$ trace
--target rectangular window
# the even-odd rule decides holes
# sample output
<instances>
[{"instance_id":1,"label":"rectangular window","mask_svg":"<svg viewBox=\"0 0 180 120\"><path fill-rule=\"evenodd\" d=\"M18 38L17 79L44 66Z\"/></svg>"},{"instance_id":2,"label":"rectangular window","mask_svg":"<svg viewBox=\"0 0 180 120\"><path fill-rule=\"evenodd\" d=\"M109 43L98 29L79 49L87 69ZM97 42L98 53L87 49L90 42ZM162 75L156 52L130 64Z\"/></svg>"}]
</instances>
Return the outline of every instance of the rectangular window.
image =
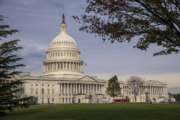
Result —
<instances>
[{"instance_id":1,"label":"rectangular window","mask_svg":"<svg viewBox=\"0 0 180 120\"><path fill-rule=\"evenodd\" d=\"M31 94L35 93L34 92L32 87L31 90Z\"/></svg>"},{"instance_id":2,"label":"rectangular window","mask_svg":"<svg viewBox=\"0 0 180 120\"><path fill-rule=\"evenodd\" d=\"M38 89L36 89L36 95L38 95Z\"/></svg>"},{"instance_id":3,"label":"rectangular window","mask_svg":"<svg viewBox=\"0 0 180 120\"><path fill-rule=\"evenodd\" d=\"M44 88L42 88L42 94L44 94Z\"/></svg>"},{"instance_id":4,"label":"rectangular window","mask_svg":"<svg viewBox=\"0 0 180 120\"><path fill-rule=\"evenodd\" d=\"M54 94L54 89L52 89L52 94Z\"/></svg>"},{"instance_id":5,"label":"rectangular window","mask_svg":"<svg viewBox=\"0 0 180 120\"><path fill-rule=\"evenodd\" d=\"M49 96L50 93L50 90L48 88L47 92Z\"/></svg>"}]
</instances>

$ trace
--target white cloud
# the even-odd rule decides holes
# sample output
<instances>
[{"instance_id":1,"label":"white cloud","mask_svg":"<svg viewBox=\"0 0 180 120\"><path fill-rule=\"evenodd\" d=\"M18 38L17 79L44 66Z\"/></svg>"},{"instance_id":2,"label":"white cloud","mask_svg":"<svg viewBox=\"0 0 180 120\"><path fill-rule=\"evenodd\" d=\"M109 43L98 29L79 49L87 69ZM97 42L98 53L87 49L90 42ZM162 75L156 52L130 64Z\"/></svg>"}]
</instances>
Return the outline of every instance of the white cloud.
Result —
<instances>
[{"instance_id":1,"label":"white cloud","mask_svg":"<svg viewBox=\"0 0 180 120\"><path fill-rule=\"evenodd\" d=\"M41 43L36 42L32 40L25 40L27 41L22 41L20 42L20 46L23 46L23 49L21 54L24 56L27 56L33 54L38 54L39 53L41 55L46 52L44 51L47 51L47 48L48 46Z\"/></svg>"}]
</instances>

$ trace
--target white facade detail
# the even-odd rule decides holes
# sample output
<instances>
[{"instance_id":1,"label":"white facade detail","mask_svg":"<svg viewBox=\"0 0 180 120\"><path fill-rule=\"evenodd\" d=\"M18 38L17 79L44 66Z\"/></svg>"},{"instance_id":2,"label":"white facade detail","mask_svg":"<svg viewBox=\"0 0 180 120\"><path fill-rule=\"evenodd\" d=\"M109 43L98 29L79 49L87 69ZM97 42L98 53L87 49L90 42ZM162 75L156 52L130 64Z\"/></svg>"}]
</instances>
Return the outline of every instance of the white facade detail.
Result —
<instances>
[{"instance_id":1,"label":"white facade detail","mask_svg":"<svg viewBox=\"0 0 180 120\"><path fill-rule=\"evenodd\" d=\"M83 62L80 57L80 51L77 47L76 41L68 34L64 14L63 16L61 26L61 30L59 34L53 39L48 49L46 58L43 63L43 76L33 76L27 75L19 77L24 83L24 95L28 96L32 96L36 97L39 104L48 104L55 103L53 104L62 103L102 103L109 102L111 98L106 94L106 90L108 82L107 80L102 80L92 76L84 75L83 72ZM135 101L135 99L132 86L125 82L121 81L119 82L121 90L120 98L128 98L131 102L146 102L148 98L148 100L152 101L156 101L161 98L168 98L167 88L166 84L158 81L154 81L150 80L151 81L142 81L142 84L138 88L137 96Z\"/></svg>"}]
</instances>

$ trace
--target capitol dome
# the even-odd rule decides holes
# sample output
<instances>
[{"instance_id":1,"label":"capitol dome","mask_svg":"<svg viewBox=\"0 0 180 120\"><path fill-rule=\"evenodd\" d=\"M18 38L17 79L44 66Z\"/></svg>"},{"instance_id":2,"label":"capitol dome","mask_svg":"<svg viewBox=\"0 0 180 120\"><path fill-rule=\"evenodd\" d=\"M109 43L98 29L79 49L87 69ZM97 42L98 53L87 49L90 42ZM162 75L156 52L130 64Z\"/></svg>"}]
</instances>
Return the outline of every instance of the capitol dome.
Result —
<instances>
[{"instance_id":1,"label":"capitol dome","mask_svg":"<svg viewBox=\"0 0 180 120\"><path fill-rule=\"evenodd\" d=\"M59 34L53 39L52 43L52 47L57 47L55 46L60 47L71 47L76 48L76 41L68 34L66 26L64 14L63 16L61 26L61 30Z\"/></svg>"},{"instance_id":2,"label":"capitol dome","mask_svg":"<svg viewBox=\"0 0 180 120\"><path fill-rule=\"evenodd\" d=\"M76 41L68 34L66 25L65 21L65 17L63 14L61 25L61 30L57 36L52 40L48 49L46 58L44 62L44 74L45 76L58 77L75 77L75 76L79 77L82 75L82 71L83 63L80 57L80 51L77 47Z\"/></svg>"}]
</instances>

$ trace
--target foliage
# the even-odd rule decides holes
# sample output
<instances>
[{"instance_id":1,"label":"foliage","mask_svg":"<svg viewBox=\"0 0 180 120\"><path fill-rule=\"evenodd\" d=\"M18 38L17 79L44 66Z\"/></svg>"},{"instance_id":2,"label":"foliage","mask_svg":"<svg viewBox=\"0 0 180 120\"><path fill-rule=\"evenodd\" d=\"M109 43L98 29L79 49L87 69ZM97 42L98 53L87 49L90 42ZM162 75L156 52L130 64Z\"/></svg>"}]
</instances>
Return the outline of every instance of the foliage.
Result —
<instances>
[{"instance_id":1,"label":"foliage","mask_svg":"<svg viewBox=\"0 0 180 120\"><path fill-rule=\"evenodd\" d=\"M9 36L17 32L17 30L13 29L11 29L9 25L4 25L3 22L3 16L0 16L0 113L4 113L5 111L10 110L10 111L17 107L24 107L28 105L30 100L30 97L22 97L22 82L18 80L15 79L15 76L21 73L18 69L19 68L25 66L22 64L18 62L23 58L18 57L17 52L19 50L23 48L18 46L18 41L20 40L7 40L8 36Z\"/></svg>"},{"instance_id":2,"label":"foliage","mask_svg":"<svg viewBox=\"0 0 180 120\"><path fill-rule=\"evenodd\" d=\"M172 94L172 96L177 100L175 101L180 103L180 94Z\"/></svg>"},{"instance_id":3,"label":"foliage","mask_svg":"<svg viewBox=\"0 0 180 120\"><path fill-rule=\"evenodd\" d=\"M120 95L120 87L117 76L116 75L114 76L110 79L109 78L107 90L107 94L111 96L111 97L115 97L119 95Z\"/></svg>"},{"instance_id":4,"label":"foliage","mask_svg":"<svg viewBox=\"0 0 180 120\"><path fill-rule=\"evenodd\" d=\"M89 33L93 33L103 38L103 40L109 40L112 42L118 41L119 42L126 42L135 41L132 43L135 43L134 47L142 50L146 50L151 45L158 45L161 50L153 54L156 55L166 55L174 53L178 53L180 49L180 0L87 0L87 5L84 11L85 13L79 16L80 17L75 16L74 18L82 25L80 29L81 30Z\"/></svg>"}]
</instances>

